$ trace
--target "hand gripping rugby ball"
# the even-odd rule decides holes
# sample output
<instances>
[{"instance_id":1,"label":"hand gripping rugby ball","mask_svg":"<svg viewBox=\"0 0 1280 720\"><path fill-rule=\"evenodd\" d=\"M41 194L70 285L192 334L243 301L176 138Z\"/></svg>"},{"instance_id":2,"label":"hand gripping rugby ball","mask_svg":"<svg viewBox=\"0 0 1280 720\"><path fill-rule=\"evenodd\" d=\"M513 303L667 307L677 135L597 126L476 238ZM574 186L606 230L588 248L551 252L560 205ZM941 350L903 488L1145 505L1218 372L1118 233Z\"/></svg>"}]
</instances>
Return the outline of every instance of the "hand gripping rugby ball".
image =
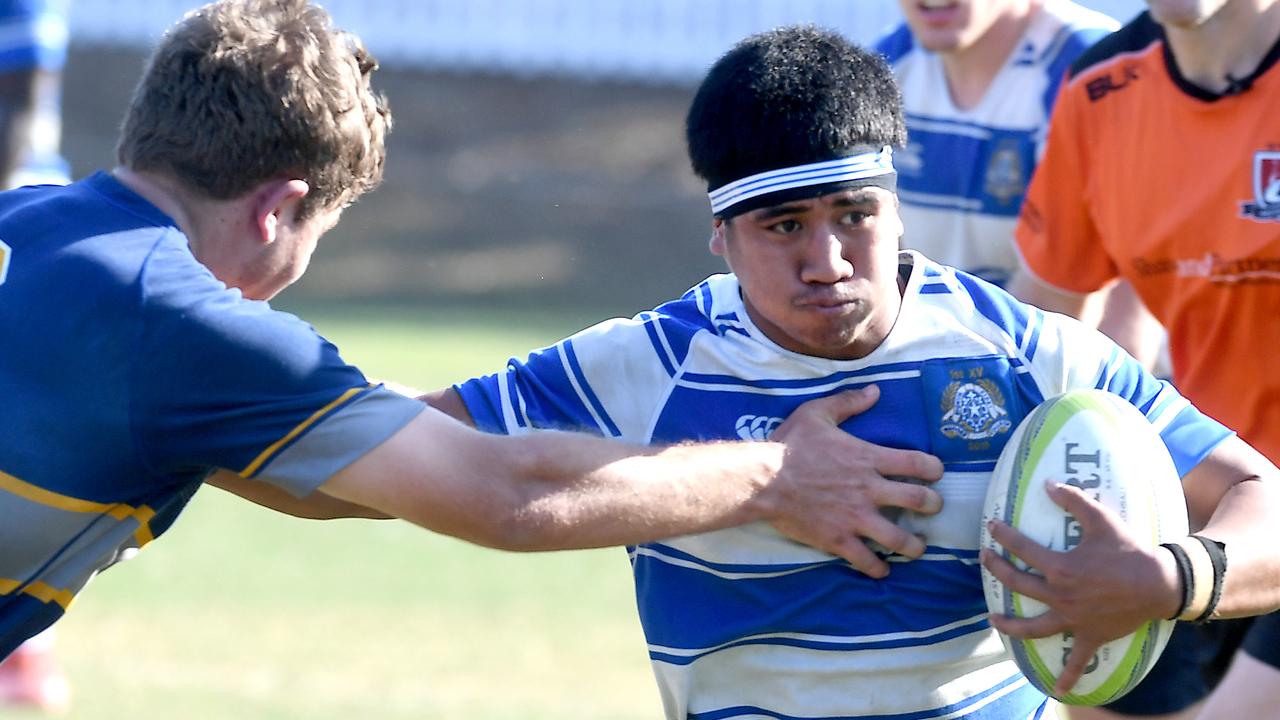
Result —
<instances>
[{"instance_id":1,"label":"hand gripping rugby ball","mask_svg":"<svg viewBox=\"0 0 1280 720\"><path fill-rule=\"evenodd\" d=\"M1122 517L1136 536L1153 547L1188 534L1187 512L1179 478L1165 445L1144 415L1121 397L1099 390L1079 390L1054 397L1037 406L1015 430L998 459L985 500L980 545L991 548L1021 570L1028 567L995 542L987 530L987 520L998 519L1048 547L1060 551L1068 551L1083 539L1077 520L1047 497L1045 482L1061 482L1079 487ZM1102 645L1069 695L1057 699L1069 704L1094 705L1106 703L1128 692L1145 676L1164 649L1175 621L1154 619L1129 635ZM1000 635L1019 668L1033 684L1048 695L1062 670L1073 643L1068 633L1031 640ZM983 567L984 593L989 612L1031 618L1048 610L1044 603L1008 590Z\"/></svg>"}]
</instances>

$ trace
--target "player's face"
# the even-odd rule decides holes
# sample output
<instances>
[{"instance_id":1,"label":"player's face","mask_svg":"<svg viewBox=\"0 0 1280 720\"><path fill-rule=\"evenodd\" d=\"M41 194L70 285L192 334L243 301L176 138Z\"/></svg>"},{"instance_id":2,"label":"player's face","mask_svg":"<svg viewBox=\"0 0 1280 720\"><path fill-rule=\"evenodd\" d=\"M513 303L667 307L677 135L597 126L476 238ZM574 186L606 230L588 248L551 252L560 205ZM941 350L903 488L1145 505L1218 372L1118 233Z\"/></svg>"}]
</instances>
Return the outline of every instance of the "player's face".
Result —
<instances>
[{"instance_id":1,"label":"player's face","mask_svg":"<svg viewBox=\"0 0 1280 720\"><path fill-rule=\"evenodd\" d=\"M241 285L242 292L247 298L264 300L272 298L303 275L322 235L336 225L341 215L342 208L319 211L302 221L281 221L277 227L277 234L274 242L261 246L259 254L252 262L252 278Z\"/></svg>"},{"instance_id":2,"label":"player's face","mask_svg":"<svg viewBox=\"0 0 1280 720\"><path fill-rule=\"evenodd\" d=\"M711 243L712 252L723 256L740 281L743 298L752 321L773 341L785 349L808 355L836 359L851 359L865 356L881 343L896 319L901 299L897 281L898 245L903 230L894 193L871 187L836 192L813 199L796 201L752 211L725 221L717 221Z\"/></svg>"},{"instance_id":3,"label":"player's face","mask_svg":"<svg viewBox=\"0 0 1280 720\"><path fill-rule=\"evenodd\" d=\"M1023 16L1032 10L1031 0L899 0L903 14L915 38L925 48L936 53L949 53L962 52L974 46L999 20L1011 16Z\"/></svg>"},{"instance_id":4,"label":"player's face","mask_svg":"<svg viewBox=\"0 0 1280 720\"><path fill-rule=\"evenodd\" d=\"M1233 0L1146 0L1154 20L1165 26L1183 29L1189 29L1201 25Z\"/></svg>"}]
</instances>

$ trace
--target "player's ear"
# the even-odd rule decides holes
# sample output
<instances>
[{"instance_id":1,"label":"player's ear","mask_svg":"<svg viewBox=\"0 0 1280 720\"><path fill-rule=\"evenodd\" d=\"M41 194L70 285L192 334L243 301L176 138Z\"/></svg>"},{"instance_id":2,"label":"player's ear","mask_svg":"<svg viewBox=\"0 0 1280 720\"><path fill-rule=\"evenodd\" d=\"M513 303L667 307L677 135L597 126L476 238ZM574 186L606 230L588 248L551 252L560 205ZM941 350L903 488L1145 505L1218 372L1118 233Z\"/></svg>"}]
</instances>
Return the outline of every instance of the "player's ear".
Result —
<instances>
[{"instance_id":1,"label":"player's ear","mask_svg":"<svg viewBox=\"0 0 1280 720\"><path fill-rule=\"evenodd\" d=\"M725 255L726 250L724 233L726 232L726 222L721 218L713 218L712 227L712 233L709 242L709 249L712 254L719 256Z\"/></svg>"},{"instance_id":2,"label":"player's ear","mask_svg":"<svg viewBox=\"0 0 1280 720\"><path fill-rule=\"evenodd\" d=\"M300 203L310 190L308 184L300 179L281 179L268 181L261 186L255 195L254 210L256 223L262 243L269 244L276 240L280 223L291 223L296 215Z\"/></svg>"}]
</instances>

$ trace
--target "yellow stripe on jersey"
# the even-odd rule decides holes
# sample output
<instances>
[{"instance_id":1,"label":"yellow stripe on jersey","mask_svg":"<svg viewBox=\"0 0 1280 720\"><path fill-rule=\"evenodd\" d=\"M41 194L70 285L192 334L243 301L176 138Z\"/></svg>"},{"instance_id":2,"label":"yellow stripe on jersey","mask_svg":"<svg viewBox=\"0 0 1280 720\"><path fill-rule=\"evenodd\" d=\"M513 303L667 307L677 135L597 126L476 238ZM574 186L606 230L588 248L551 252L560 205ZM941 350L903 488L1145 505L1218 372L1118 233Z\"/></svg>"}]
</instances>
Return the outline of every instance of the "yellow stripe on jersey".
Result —
<instances>
[{"instance_id":1,"label":"yellow stripe on jersey","mask_svg":"<svg viewBox=\"0 0 1280 720\"><path fill-rule=\"evenodd\" d=\"M132 509L124 505L125 511L122 516L119 504L107 504L75 498L50 491L26 482L0 470L0 489L35 503L71 512L86 513L110 514L118 520L131 514Z\"/></svg>"},{"instance_id":2,"label":"yellow stripe on jersey","mask_svg":"<svg viewBox=\"0 0 1280 720\"><path fill-rule=\"evenodd\" d=\"M152 541L154 537L149 527L149 523L156 513L147 504L135 507L122 503L100 503L57 493L26 482L0 470L0 489L14 495L35 503L67 512L101 514L117 520L133 519L140 525L135 535L140 547Z\"/></svg>"},{"instance_id":3,"label":"yellow stripe on jersey","mask_svg":"<svg viewBox=\"0 0 1280 720\"><path fill-rule=\"evenodd\" d=\"M55 602L62 607L64 611L69 608L74 598L74 592L67 589L58 589L39 581L34 581L24 586L19 581L7 578L0 578L0 595L9 595L21 588L22 593L34 597L44 603Z\"/></svg>"},{"instance_id":4,"label":"yellow stripe on jersey","mask_svg":"<svg viewBox=\"0 0 1280 720\"><path fill-rule=\"evenodd\" d=\"M273 454L290 441L298 436L331 410L345 402L355 395L373 386L372 382L364 387L351 388L336 399L315 412L277 441L268 447L245 468L238 473L241 477L248 478L258 471Z\"/></svg>"}]
</instances>

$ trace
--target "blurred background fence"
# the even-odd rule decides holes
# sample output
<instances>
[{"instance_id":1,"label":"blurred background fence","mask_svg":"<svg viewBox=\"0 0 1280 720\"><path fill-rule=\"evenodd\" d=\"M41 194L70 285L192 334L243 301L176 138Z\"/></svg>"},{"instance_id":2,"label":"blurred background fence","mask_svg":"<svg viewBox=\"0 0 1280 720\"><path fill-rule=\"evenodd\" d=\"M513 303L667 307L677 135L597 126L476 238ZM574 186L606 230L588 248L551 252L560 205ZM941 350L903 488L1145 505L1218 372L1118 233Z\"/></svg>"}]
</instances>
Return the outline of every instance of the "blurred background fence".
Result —
<instances>
[{"instance_id":1,"label":"blurred background fence","mask_svg":"<svg viewBox=\"0 0 1280 720\"><path fill-rule=\"evenodd\" d=\"M780 25L807 22L838 29L856 41L868 43L900 18L897 0L329 0L324 3L339 24L360 34L383 63L422 68L538 75L545 74L634 81L687 83L695 81L709 64L730 45L748 34ZM99 44L149 45L176 16L199 3L188 0L73 0L72 31L76 41ZM1084 0L1083 4L1125 20L1142 8L1142 0Z\"/></svg>"},{"instance_id":2,"label":"blurred background fence","mask_svg":"<svg viewBox=\"0 0 1280 720\"><path fill-rule=\"evenodd\" d=\"M900 19L898 0L321 0L342 27L360 34L384 66L374 83L389 97L396 117L385 184L360 202L327 239L306 277L285 300L384 301L456 305L589 307L601 314L632 314L685 289L724 265L706 251L706 191L686 167L682 122L695 83L714 59L746 34L784 24L809 22L837 29L866 44ZM112 163L115 131L146 51L196 0L70 0L71 55L64 94L64 146L76 177ZM1142 0L1084 0L1085 4L1126 20L1143 5Z\"/></svg>"}]
</instances>

